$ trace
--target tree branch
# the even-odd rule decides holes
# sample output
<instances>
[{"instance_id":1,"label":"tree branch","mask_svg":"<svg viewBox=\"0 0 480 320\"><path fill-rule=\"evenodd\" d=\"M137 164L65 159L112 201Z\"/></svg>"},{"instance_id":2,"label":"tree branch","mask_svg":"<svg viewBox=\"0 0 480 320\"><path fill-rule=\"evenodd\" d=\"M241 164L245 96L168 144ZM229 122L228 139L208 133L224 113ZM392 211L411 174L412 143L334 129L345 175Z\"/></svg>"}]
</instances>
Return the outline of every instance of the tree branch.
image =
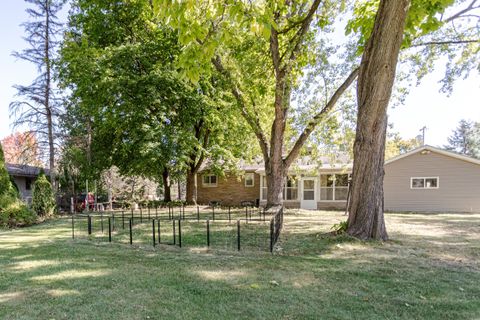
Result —
<instances>
[{"instance_id":1,"label":"tree branch","mask_svg":"<svg viewBox=\"0 0 480 320\"><path fill-rule=\"evenodd\" d=\"M217 71L226 78L230 85L231 92L235 98L240 109L242 115L247 122L250 126L256 135L260 145L264 159L268 159L269 149L268 143L266 138L261 127L258 117L252 117L248 111L243 95L236 84L235 84L229 71L225 69L223 65L219 56L216 56L211 60Z\"/></svg>"},{"instance_id":2,"label":"tree branch","mask_svg":"<svg viewBox=\"0 0 480 320\"><path fill-rule=\"evenodd\" d=\"M335 92L323 109L312 118L302 132L295 143L293 147L288 155L285 160L285 167L288 168L293 162L297 157L302 147L310 135L318 124L325 116L335 105L338 100L341 96L348 88L354 81L357 77L359 72L359 67L356 67L351 73L339 88Z\"/></svg>"},{"instance_id":3,"label":"tree branch","mask_svg":"<svg viewBox=\"0 0 480 320\"><path fill-rule=\"evenodd\" d=\"M480 39L473 39L469 40L461 40L441 41L432 41L415 44L413 44L409 47L415 47L433 45L443 45L445 44L450 45L450 44L454 45L458 44L475 43L480 43Z\"/></svg>"}]
</instances>

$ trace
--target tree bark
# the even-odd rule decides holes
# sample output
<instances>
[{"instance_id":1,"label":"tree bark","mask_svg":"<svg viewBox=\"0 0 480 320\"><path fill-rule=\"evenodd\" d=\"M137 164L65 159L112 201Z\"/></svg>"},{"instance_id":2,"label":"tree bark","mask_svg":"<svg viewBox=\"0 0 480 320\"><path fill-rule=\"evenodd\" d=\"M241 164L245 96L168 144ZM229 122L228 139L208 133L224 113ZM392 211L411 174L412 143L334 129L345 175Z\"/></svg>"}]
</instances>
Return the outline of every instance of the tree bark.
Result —
<instances>
[{"instance_id":1,"label":"tree bark","mask_svg":"<svg viewBox=\"0 0 480 320\"><path fill-rule=\"evenodd\" d=\"M362 58L357 85L357 97L358 109L356 135L354 146L354 160L352 177L351 198L349 203L348 234L361 239L372 239L387 240L388 236L385 225L384 216L383 186L385 142L387 123L387 109L394 81L397 62L410 0L381 0L378 9L372 33L366 45Z\"/></svg>"},{"instance_id":2,"label":"tree bark","mask_svg":"<svg viewBox=\"0 0 480 320\"><path fill-rule=\"evenodd\" d=\"M162 173L162 178L164 189L164 202L171 202L171 194L170 185L169 172L167 168L164 168L163 172Z\"/></svg>"},{"instance_id":3,"label":"tree bark","mask_svg":"<svg viewBox=\"0 0 480 320\"><path fill-rule=\"evenodd\" d=\"M196 173L191 171L187 171L186 186L186 202L189 204L196 204L196 192L195 177Z\"/></svg>"},{"instance_id":4,"label":"tree bark","mask_svg":"<svg viewBox=\"0 0 480 320\"><path fill-rule=\"evenodd\" d=\"M55 161L54 157L55 151L54 147L53 126L53 119L52 108L50 105L51 83L51 72L50 47L50 3L45 3L46 8L45 13L45 38L44 43L45 47L44 51L45 59L45 70L46 74L45 87L45 97L44 97L47 125L48 138L49 154L49 174L51 182L55 192L57 191L57 184L55 174Z\"/></svg>"}]
</instances>

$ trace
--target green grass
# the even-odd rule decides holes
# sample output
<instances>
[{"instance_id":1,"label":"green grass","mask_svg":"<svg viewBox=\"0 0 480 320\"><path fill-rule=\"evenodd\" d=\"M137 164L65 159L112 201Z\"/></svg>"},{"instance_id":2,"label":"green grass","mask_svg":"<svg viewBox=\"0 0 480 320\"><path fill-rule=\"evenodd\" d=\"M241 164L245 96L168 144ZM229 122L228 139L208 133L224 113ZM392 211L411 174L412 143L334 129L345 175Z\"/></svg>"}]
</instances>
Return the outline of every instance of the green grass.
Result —
<instances>
[{"instance_id":1,"label":"green grass","mask_svg":"<svg viewBox=\"0 0 480 320\"><path fill-rule=\"evenodd\" d=\"M200 238L192 234L191 244L181 248L163 245L154 249L148 241L136 243L133 247L117 242L111 244L101 239L88 240L86 236L71 240L70 219L57 219L32 227L10 231L0 231L0 319L191 319L479 319L480 312L480 214L388 214L386 218L391 240L385 243L358 241L344 236L332 237L327 234L333 224L346 218L340 212L329 212L289 211L279 245L274 255L259 250L231 251L208 250L198 244Z\"/></svg>"}]
</instances>

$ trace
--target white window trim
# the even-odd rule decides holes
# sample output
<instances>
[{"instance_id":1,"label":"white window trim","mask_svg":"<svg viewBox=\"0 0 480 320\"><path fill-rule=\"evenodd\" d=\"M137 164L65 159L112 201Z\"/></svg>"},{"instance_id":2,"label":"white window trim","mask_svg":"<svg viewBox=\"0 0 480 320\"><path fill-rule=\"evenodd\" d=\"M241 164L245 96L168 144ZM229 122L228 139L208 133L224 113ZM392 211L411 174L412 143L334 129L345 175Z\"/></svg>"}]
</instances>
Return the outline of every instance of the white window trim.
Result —
<instances>
[{"instance_id":1,"label":"white window trim","mask_svg":"<svg viewBox=\"0 0 480 320\"><path fill-rule=\"evenodd\" d=\"M331 187L321 187L323 186L319 185L319 198L318 202L327 202L332 203L330 202L337 203L344 203L348 201L346 200L331 200L321 199L321 192L322 188L332 188L333 194L332 193L333 199L336 199L335 195L336 187L336 178L333 182L333 186ZM338 175L347 174L350 181L351 177L351 173L339 172L334 172L332 173L321 173L319 176L320 182L319 182L321 185L321 175ZM348 189L347 192L348 194Z\"/></svg>"},{"instance_id":2,"label":"white window trim","mask_svg":"<svg viewBox=\"0 0 480 320\"><path fill-rule=\"evenodd\" d=\"M410 189L415 190L426 190L435 189L439 189L440 184L439 177L437 176L430 176L428 177L411 177L410 180ZM437 186L435 187L426 187L425 180L427 179L437 179ZM413 187L413 179L424 179L424 187Z\"/></svg>"},{"instance_id":3,"label":"white window trim","mask_svg":"<svg viewBox=\"0 0 480 320\"><path fill-rule=\"evenodd\" d=\"M255 173L251 172L247 173L245 173L244 182L244 186L248 188L256 186L255 185ZM247 185L247 176L251 176L252 184L253 185Z\"/></svg>"},{"instance_id":4,"label":"white window trim","mask_svg":"<svg viewBox=\"0 0 480 320\"><path fill-rule=\"evenodd\" d=\"M214 174L203 174L202 177L202 186L205 187L217 187L218 181L218 176ZM213 183L205 183L205 182L204 178L207 177L212 177L210 176L214 176L216 177L216 181L213 185Z\"/></svg>"}]
</instances>

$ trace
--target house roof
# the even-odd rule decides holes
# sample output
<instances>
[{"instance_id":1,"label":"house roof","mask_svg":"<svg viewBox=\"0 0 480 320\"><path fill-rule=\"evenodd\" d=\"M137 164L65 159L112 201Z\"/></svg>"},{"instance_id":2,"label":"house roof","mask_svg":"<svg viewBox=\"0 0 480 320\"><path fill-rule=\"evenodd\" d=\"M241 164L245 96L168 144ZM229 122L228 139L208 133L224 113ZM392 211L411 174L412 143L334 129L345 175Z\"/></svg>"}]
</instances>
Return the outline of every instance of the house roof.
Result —
<instances>
[{"instance_id":1,"label":"house roof","mask_svg":"<svg viewBox=\"0 0 480 320\"><path fill-rule=\"evenodd\" d=\"M447 156L453 158L454 158L479 165L480 165L480 160L478 159L467 156L450 151L438 148L429 145L426 145L419 147L403 154L397 156L386 161L385 160L385 165L387 165L391 163L401 159L420 152L433 152Z\"/></svg>"},{"instance_id":2,"label":"house roof","mask_svg":"<svg viewBox=\"0 0 480 320\"><path fill-rule=\"evenodd\" d=\"M11 176L32 177L36 177L40 174L41 170L43 170L47 176L48 175L50 170L39 167L26 165L16 164L6 163L5 165L8 172Z\"/></svg>"}]
</instances>

